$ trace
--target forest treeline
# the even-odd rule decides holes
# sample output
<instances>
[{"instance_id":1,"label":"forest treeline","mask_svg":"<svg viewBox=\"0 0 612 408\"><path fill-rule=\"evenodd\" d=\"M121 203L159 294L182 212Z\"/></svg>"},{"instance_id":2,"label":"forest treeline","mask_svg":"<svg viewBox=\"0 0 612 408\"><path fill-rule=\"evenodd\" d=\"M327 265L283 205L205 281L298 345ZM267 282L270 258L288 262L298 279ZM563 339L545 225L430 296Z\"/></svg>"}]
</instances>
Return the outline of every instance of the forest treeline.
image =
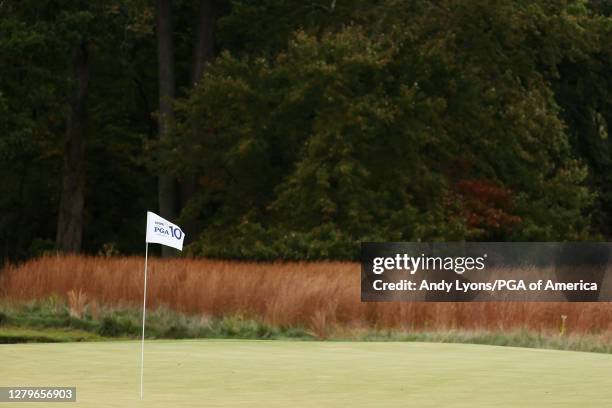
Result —
<instances>
[{"instance_id":1,"label":"forest treeline","mask_svg":"<svg viewBox=\"0 0 612 408\"><path fill-rule=\"evenodd\" d=\"M473 240L516 241L599 240L612 237L612 142L608 133L612 115L612 3L600 0L462 0L310 0L101 0L93 2L66 0L0 0L0 256L4 261L33 257L45 251L143 253L145 210L153 210L183 226L188 236L188 254L240 259L355 259L359 241L440 241Z\"/></svg>"}]
</instances>

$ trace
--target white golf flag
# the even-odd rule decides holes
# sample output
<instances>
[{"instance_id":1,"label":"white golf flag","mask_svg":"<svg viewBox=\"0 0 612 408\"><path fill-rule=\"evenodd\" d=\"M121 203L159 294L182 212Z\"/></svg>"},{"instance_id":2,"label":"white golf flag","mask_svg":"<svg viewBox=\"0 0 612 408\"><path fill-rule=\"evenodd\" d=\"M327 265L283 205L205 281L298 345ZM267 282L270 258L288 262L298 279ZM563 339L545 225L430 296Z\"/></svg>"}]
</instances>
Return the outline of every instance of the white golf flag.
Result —
<instances>
[{"instance_id":1,"label":"white golf flag","mask_svg":"<svg viewBox=\"0 0 612 408\"><path fill-rule=\"evenodd\" d=\"M183 243L185 235L181 229L176 225L171 223L153 212L147 211L146 242L143 291L143 304L142 327L141 352L140 396L142 401L144 394L144 345L145 333L146 311L147 287L148 246L149 243L157 243L175 248L182 251Z\"/></svg>"},{"instance_id":2,"label":"white golf flag","mask_svg":"<svg viewBox=\"0 0 612 408\"><path fill-rule=\"evenodd\" d=\"M181 229L176 225L171 223L163 218L152 212L148 211L147 216L146 243L157 243L175 248L182 251L183 243L185 235Z\"/></svg>"}]
</instances>

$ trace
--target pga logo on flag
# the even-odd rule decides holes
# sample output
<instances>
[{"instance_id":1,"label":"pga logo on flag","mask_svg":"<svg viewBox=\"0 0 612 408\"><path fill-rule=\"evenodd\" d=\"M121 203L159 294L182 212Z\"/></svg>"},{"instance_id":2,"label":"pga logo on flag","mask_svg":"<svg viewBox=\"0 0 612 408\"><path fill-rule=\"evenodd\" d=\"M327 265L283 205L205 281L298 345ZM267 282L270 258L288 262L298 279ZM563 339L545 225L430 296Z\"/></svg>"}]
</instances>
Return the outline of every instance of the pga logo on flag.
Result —
<instances>
[{"instance_id":1,"label":"pga logo on flag","mask_svg":"<svg viewBox=\"0 0 612 408\"><path fill-rule=\"evenodd\" d=\"M146 242L151 243L157 243L175 248L182 251L183 243L185 235L180 227L168 221L154 213L149 211L147 214L147 219Z\"/></svg>"}]
</instances>

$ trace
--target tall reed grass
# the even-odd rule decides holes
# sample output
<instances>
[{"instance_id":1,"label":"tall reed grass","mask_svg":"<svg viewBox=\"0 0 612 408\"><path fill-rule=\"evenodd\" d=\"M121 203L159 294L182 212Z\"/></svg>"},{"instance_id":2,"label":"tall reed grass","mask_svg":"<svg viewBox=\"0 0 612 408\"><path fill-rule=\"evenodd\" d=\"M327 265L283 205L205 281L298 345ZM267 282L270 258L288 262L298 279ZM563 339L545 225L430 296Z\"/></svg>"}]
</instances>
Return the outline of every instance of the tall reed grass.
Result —
<instances>
[{"instance_id":1,"label":"tall reed grass","mask_svg":"<svg viewBox=\"0 0 612 408\"><path fill-rule=\"evenodd\" d=\"M338 262L288 263L259 263L198 259L154 259L149 260L148 303L152 307L165 306L179 312L214 317L238 315L280 327L297 326L308 328L324 338L332 327L370 328L379 330L396 329L408 331L463 330L508 331L522 329L552 333L559 332L564 315L564 334L612 333L612 304L606 303L361 303L360 298L360 266L356 263ZM41 257L20 265L7 265L0 272L0 296L7 302L40 299L56 294L70 301L76 292L89 301L106 305L138 307L142 300L143 257L117 257L113 258L67 255Z\"/></svg>"}]
</instances>

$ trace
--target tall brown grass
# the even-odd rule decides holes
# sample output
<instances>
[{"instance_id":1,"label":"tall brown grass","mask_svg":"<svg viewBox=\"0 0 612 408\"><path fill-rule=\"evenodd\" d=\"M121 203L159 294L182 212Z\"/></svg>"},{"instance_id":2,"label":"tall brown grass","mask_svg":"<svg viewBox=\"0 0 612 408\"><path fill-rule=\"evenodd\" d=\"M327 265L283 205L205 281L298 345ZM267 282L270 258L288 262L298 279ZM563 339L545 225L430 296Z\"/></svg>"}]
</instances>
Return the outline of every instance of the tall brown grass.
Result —
<instances>
[{"instance_id":1,"label":"tall brown grass","mask_svg":"<svg viewBox=\"0 0 612 408\"><path fill-rule=\"evenodd\" d=\"M325 337L333 327L413 330L417 331L458 329L500 331L522 329L551 332L560 331L562 315L568 316L564 319L564 332L577 334L612 332L612 304L603 303L361 303L360 298L360 264L343 262L287 263L259 263L197 259L153 259L149 261L148 304L152 307L164 305L180 312L213 317L238 314L274 325L307 327L321 337ZM80 298L107 305L128 305L138 307L142 300L143 257L96 257L69 255L65 256L47 256L19 265L7 265L0 272L0 296L7 301L18 301L44 298L54 294L67 298L79 311L82 307Z\"/></svg>"}]
</instances>

